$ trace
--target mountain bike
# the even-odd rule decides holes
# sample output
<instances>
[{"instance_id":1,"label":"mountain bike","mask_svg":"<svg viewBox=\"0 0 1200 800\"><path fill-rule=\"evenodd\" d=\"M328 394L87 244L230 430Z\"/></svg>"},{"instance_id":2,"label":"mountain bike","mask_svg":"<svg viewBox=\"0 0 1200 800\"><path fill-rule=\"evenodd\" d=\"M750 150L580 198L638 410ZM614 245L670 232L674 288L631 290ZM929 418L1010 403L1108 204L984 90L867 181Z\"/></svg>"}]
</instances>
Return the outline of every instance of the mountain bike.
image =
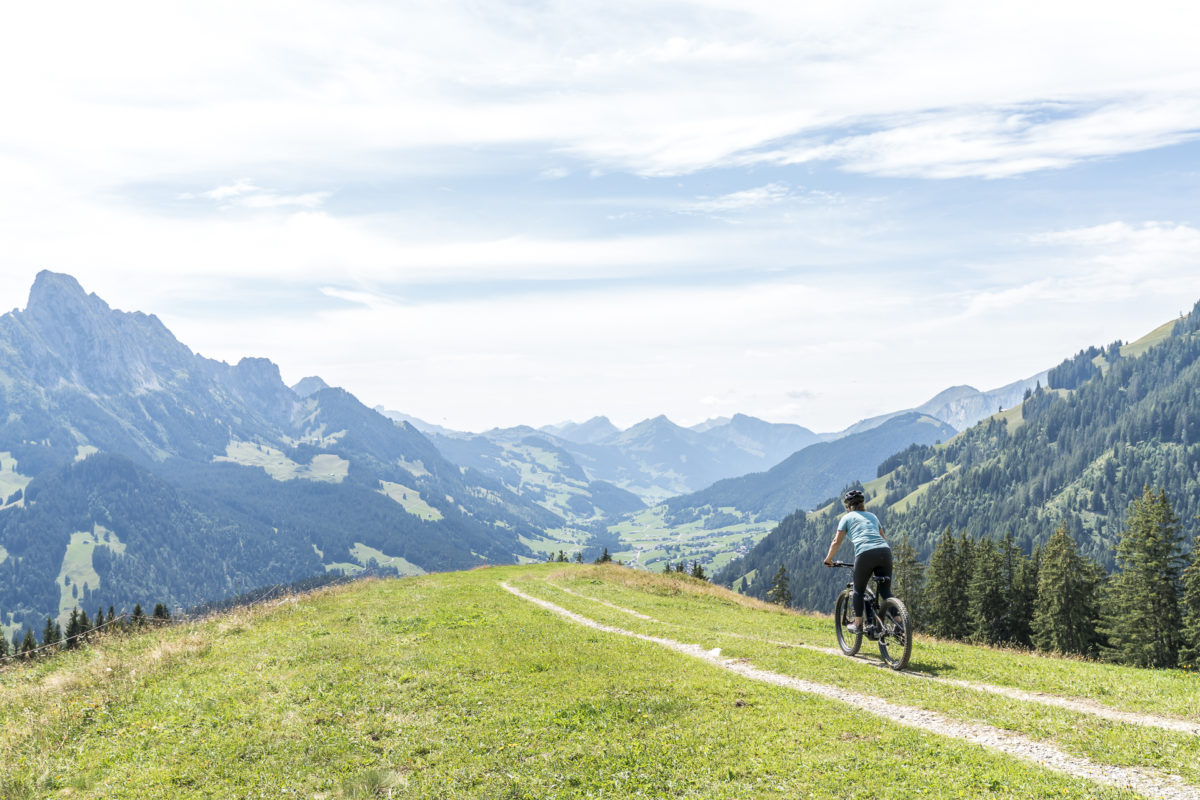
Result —
<instances>
[{"instance_id":1,"label":"mountain bike","mask_svg":"<svg viewBox=\"0 0 1200 800\"><path fill-rule=\"evenodd\" d=\"M871 576L876 585L874 590L870 585L864 589L864 605L863 630L855 634L846 628L854 618L852 599L853 582L848 583L836 599L834 611L834 622L837 641L842 652L849 657L858 653L864 635L869 639L877 642L883 661L894 670L903 670L910 660L912 646L912 626L910 616L903 602L894 596L889 598L880 605L876 590L880 581L891 581L890 577ZM832 567L853 568L853 563L834 561Z\"/></svg>"}]
</instances>

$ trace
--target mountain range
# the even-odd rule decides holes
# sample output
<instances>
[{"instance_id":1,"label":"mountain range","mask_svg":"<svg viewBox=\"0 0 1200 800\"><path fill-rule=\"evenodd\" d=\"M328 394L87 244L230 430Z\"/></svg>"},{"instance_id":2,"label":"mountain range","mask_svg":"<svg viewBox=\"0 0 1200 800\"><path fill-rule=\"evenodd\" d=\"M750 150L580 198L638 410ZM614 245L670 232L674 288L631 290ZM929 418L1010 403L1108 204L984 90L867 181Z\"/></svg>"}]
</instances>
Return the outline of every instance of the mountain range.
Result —
<instances>
[{"instance_id":1,"label":"mountain range","mask_svg":"<svg viewBox=\"0 0 1200 800\"><path fill-rule=\"evenodd\" d=\"M792 509L812 507L847 483L870 478L879 462L911 445L931 445L1040 385L1043 374L988 393L956 386L915 409L867 419L842 432L820 434L798 425L771 423L741 414L685 428L660 415L623 430L604 417L536 429L520 427L469 434L432 426L397 413L367 408L348 392L311 375L289 388L267 358L244 358L233 366L195 354L152 315L114 310L67 274L39 273L25 308L0 316L0 623L8 634L73 608L158 601L185 607L265 584L371 569L407 574L544 558L564 546L573 551L605 545L647 555L669 538L676 544L656 557L682 556L680 530L700 531L705 561L713 567L751 546ZM641 538L632 544L621 540L635 531Z\"/></svg>"},{"instance_id":2,"label":"mountain range","mask_svg":"<svg viewBox=\"0 0 1200 800\"><path fill-rule=\"evenodd\" d=\"M686 429L664 416L647 419L623 430L601 415L582 423L568 422L534 429L529 427L499 428L476 434L453 431L395 411L377 410L395 420L407 422L426 434L453 461L470 465L499 479L509 479L514 466L498 456L513 442L536 438L555 450L566 471L581 470L588 481L600 481L628 491L650 505L704 490L720 480L769 471L787 458L811 446L828 443L876 429L901 416L921 415L942 424L940 437L964 429L1002 408L1019 404L1025 392L1045 382L1045 372L984 393L966 385L946 389L920 406L862 420L839 432L817 433L800 425L769 422L743 414L709 420ZM892 442L898 441L896 436L882 436L879 443ZM922 436L903 443L900 448L927 438ZM860 441L849 446L864 451ZM859 470L846 474L858 477ZM868 465L872 472L878 462Z\"/></svg>"},{"instance_id":3,"label":"mountain range","mask_svg":"<svg viewBox=\"0 0 1200 800\"><path fill-rule=\"evenodd\" d=\"M882 459L915 444L930 445L949 439L958 432L953 426L926 414L907 412L889 417L877 426L830 441L813 444L793 454L767 471L721 480L699 492L670 499L665 504L672 513L679 513L682 509L705 507L732 509L778 520L798 509L810 509L820 504L853 481L873 476Z\"/></svg>"},{"instance_id":4,"label":"mountain range","mask_svg":"<svg viewBox=\"0 0 1200 800\"><path fill-rule=\"evenodd\" d=\"M948 388L917 408L876 416L834 433L816 433L800 425L771 423L744 414L712 419L686 429L661 415L622 430L602 415L580 423L489 430L478 434L452 431L397 412L380 411L422 430L448 459L486 474L514 492L562 516L568 524L539 545L553 552L559 542L605 544L616 557L641 566L659 568L662 562L698 562L710 570L723 566L736 552L744 552L793 510L811 508L850 483L873 479L881 461L911 445L941 442L1000 408L1018 405L1025 393L1044 383L1046 372L985 393L968 386Z\"/></svg>"},{"instance_id":5,"label":"mountain range","mask_svg":"<svg viewBox=\"0 0 1200 800\"><path fill-rule=\"evenodd\" d=\"M484 475L448 462L427 438L409 425L397 424L366 407L346 391L309 380L297 393L282 382L277 366L262 358L245 358L234 366L197 355L179 342L155 316L114 310L68 275L41 272L34 282L26 308L0 316L0 622L9 632L64 613L76 604L86 609L160 601L176 608L226 596L242 588L292 581L328 571L359 571L369 567L407 574L511 562L534 556L524 541L563 524L560 517Z\"/></svg>"},{"instance_id":6,"label":"mountain range","mask_svg":"<svg viewBox=\"0 0 1200 800\"><path fill-rule=\"evenodd\" d=\"M890 541L908 540L920 558L928 556L947 532L973 539L1010 537L1028 555L1044 544L1055 529L1065 524L1082 554L1109 569L1115 568L1115 546L1125 526L1128 507L1147 487L1167 494L1190 549L1195 537L1195 520L1200 517L1200 303L1188 315L1167 323L1136 342L1087 348L1048 371L1045 385L1030 390L1020 404L997 413L939 445L913 445L881 462L875 479L863 482L870 510L877 512ZM839 579L821 565L841 507L832 502L823 508L797 511L721 571L717 580L762 597L780 566L786 567L796 605L817 609L826 606Z\"/></svg>"}]
</instances>

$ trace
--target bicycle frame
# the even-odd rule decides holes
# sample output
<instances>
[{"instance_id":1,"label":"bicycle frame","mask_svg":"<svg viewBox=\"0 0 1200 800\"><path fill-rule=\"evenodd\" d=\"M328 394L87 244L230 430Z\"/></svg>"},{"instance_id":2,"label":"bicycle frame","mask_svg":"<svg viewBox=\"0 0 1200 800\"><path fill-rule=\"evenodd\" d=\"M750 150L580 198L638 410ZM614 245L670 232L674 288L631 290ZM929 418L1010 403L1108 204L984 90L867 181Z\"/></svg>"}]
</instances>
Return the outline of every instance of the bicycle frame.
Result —
<instances>
[{"instance_id":1,"label":"bicycle frame","mask_svg":"<svg viewBox=\"0 0 1200 800\"><path fill-rule=\"evenodd\" d=\"M865 627L869 622L879 622L878 594L872 584L877 586L880 580L891 580L890 577L881 578L872 574L868 580L868 584L863 591L864 611L863 618ZM834 561L831 566L836 567L853 568L853 563ZM853 580L845 584L847 589L853 589Z\"/></svg>"},{"instance_id":2,"label":"bicycle frame","mask_svg":"<svg viewBox=\"0 0 1200 800\"><path fill-rule=\"evenodd\" d=\"M883 580L891 580L890 576L879 576L871 575L869 581L862 594L863 604L862 629L847 638L849 616L854 612L849 607L852 600L854 583L850 581L840 593L835 604L835 629L839 645L846 656L857 655L863 637L878 643L882 659L893 669L899 670L907 666L911 653L912 640L911 621L902 601L892 595L886 601L888 618L884 619L884 610L880 605L878 589ZM835 567L853 568L854 564L845 562L833 562L829 565Z\"/></svg>"},{"instance_id":3,"label":"bicycle frame","mask_svg":"<svg viewBox=\"0 0 1200 800\"><path fill-rule=\"evenodd\" d=\"M871 632L871 626L882 625L879 613L878 594L869 584L863 591L864 611L863 617L864 633L868 639L875 641L878 637ZM846 583L846 589L853 589L853 581ZM877 578L873 575L870 581L877 582Z\"/></svg>"}]
</instances>

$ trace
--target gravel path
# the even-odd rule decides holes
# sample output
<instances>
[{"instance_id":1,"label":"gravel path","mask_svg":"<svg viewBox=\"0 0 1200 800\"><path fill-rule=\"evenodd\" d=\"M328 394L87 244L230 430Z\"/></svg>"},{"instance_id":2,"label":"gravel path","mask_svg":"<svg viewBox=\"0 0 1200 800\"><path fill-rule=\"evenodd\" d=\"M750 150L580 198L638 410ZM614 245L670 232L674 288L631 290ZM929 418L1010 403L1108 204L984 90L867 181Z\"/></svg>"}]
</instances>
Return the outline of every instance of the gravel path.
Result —
<instances>
[{"instance_id":1,"label":"gravel path","mask_svg":"<svg viewBox=\"0 0 1200 800\"><path fill-rule=\"evenodd\" d=\"M1095 716L1117 722L1155 728L1200 736L1200 723L1192 721L1115 709L1090 699L1065 697L1048 693L1032 692L1008 687L936 676L912 670L896 673L909 678L936 682L1007 697L1025 702L1031 702ZM840 649L775 640L723 631L722 636L765 642L782 647L793 647L843 657ZM622 607L601 599L589 597L556 584L550 584L568 594L613 608L635 617L662 625L668 625L636 611ZM859 657L852 660L856 664L877 668L885 666L880 662Z\"/></svg>"},{"instance_id":2,"label":"gravel path","mask_svg":"<svg viewBox=\"0 0 1200 800\"><path fill-rule=\"evenodd\" d=\"M573 596L606 606L622 612L633 617L658 624L665 624L647 615L641 613L615 604L608 601L581 594L561 585L555 584L549 584L562 591Z\"/></svg>"},{"instance_id":3,"label":"gravel path","mask_svg":"<svg viewBox=\"0 0 1200 800\"><path fill-rule=\"evenodd\" d=\"M981 724L962 722L928 710L896 704L883 699L756 668L747 663L721 657L719 648L706 650L700 646L634 632L602 624L549 602L526 594L503 581L500 586L514 595L576 623L598 630L653 643L692 657L698 658L749 679L828 698L899 724L977 744L1080 778L1132 790L1147 797L1165 800L1200 800L1200 788L1188 784L1177 776L1147 769L1103 765L1067 753L1050 744L1034 741L1022 735Z\"/></svg>"}]
</instances>

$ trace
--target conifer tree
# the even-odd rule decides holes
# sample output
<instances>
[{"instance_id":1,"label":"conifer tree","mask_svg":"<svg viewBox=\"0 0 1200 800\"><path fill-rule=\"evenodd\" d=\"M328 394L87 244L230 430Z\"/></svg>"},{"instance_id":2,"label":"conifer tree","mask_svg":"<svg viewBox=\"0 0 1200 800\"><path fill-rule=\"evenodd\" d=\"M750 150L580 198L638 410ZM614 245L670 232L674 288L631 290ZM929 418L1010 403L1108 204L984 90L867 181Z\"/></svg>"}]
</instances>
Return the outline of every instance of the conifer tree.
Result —
<instances>
[{"instance_id":1,"label":"conifer tree","mask_svg":"<svg viewBox=\"0 0 1200 800\"><path fill-rule=\"evenodd\" d=\"M1114 578L1105 606L1107 620L1103 630L1109 639L1108 653L1116 660L1137 666L1170 667L1176 665L1182 644L1180 602L1183 560L1180 550L1182 536L1178 520L1164 491L1154 492L1145 486L1142 496L1131 503L1126 527L1117 545L1116 558L1120 571Z\"/></svg>"},{"instance_id":2,"label":"conifer tree","mask_svg":"<svg viewBox=\"0 0 1200 800\"><path fill-rule=\"evenodd\" d=\"M1200 668L1200 535L1197 535L1193 542L1189 565L1184 572L1182 578L1184 591L1182 615L1183 619L1183 645L1180 652L1180 664Z\"/></svg>"},{"instance_id":3,"label":"conifer tree","mask_svg":"<svg viewBox=\"0 0 1200 800\"><path fill-rule=\"evenodd\" d=\"M78 617L79 634L81 639L86 638L88 633L92 630L92 624L85 610L80 609Z\"/></svg>"},{"instance_id":4,"label":"conifer tree","mask_svg":"<svg viewBox=\"0 0 1200 800\"><path fill-rule=\"evenodd\" d=\"M164 621L168 621L170 618L170 613L166 604L160 602L155 605L152 616L155 620Z\"/></svg>"},{"instance_id":5,"label":"conifer tree","mask_svg":"<svg viewBox=\"0 0 1200 800\"><path fill-rule=\"evenodd\" d=\"M1003 576L1001 554L991 539L983 539L974 546L972 577L968 585L967 606L971 626L970 639L992 645L1005 640L1007 630L1008 598Z\"/></svg>"},{"instance_id":6,"label":"conifer tree","mask_svg":"<svg viewBox=\"0 0 1200 800\"><path fill-rule=\"evenodd\" d=\"M951 615L954 603L953 592L954 561L955 555L954 540L949 528L946 528L930 556L929 565L927 574L926 599L928 603L927 618L927 628L932 635L946 638L950 637L954 623Z\"/></svg>"},{"instance_id":7,"label":"conifer tree","mask_svg":"<svg viewBox=\"0 0 1200 800\"><path fill-rule=\"evenodd\" d=\"M0 659L9 656L9 645L7 637L0 635Z\"/></svg>"},{"instance_id":8,"label":"conifer tree","mask_svg":"<svg viewBox=\"0 0 1200 800\"><path fill-rule=\"evenodd\" d=\"M62 638L62 632L59 623L48 616L43 632L42 641L43 646L53 645L59 643Z\"/></svg>"},{"instance_id":9,"label":"conifer tree","mask_svg":"<svg viewBox=\"0 0 1200 800\"><path fill-rule=\"evenodd\" d=\"M1020 646L1030 646L1032 642L1032 624L1037 592L1038 552L1025 557L1009 532L998 545L1002 563L1002 573L1006 588L1007 615L1001 640Z\"/></svg>"},{"instance_id":10,"label":"conifer tree","mask_svg":"<svg viewBox=\"0 0 1200 800\"><path fill-rule=\"evenodd\" d=\"M707 580L707 576L702 566L698 560L694 560L691 573L691 577Z\"/></svg>"},{"instance_id":11,"label":"conifer tree","mask_svg":"<svg viewBox=\"0 0 1200 800\"><path fill-rule=\"evenodd\" d=\"M1041 564L1038 572L1036 605L1032 623L1032 642L1038 649L1051 652L1093 654L1097 644L1096 632L1098 592L1104 573L1098 565L1082 557L1065 521L1055 531L1041 552Z\"/></svg>"},{"instance_id":12,"label":"conifer tree","mask_svg":"<svg viewBox=\"0 0 1200 800\"><path fill-rule=\"evenodd\" d=\"M973 631L972 621L969 612L969 595L971 582L974 575L976 550L978 545L964 529L960 534L956 543L956 559L957 573L955 577L955 584L959 590L959 599L957 605L957 615L956 638L963 639L970 639Z\"/></svg>"},{"instance_id":13,"label":"conifer tree","mask_svg":"<svg viewBox=\"0 0 1200 800\"><path fill-rule=\"evenodd\" d=\"M25 636L19 648L22 654L28 654L37 649L37 643L34 637L33 629L27 627L25 631Z\"/></svg>"},{"instance_id":14,"label":"conifer tree","mask_svg":"<svg viewBox=\"0 0 1200 800\"><path fill-rule=\"evenodd\" d=\"M664 565L662 572L664 574L671 574L673 571L673 567L670 561L666 561Z\"/></svg>"},{"instance_id":15,"label":"conifer tree","mask_svg":"<svg viewBox=\"0 0 1200 800\"><path fill-rule=\"evenodd\" d=\"M925 615L925 567L906 534L893 548L893 593L903 601L910 614L910 619L914 627L920 629L926 625L927 621Z\"/></svg>"},{"instance_id":16,"label":"conifer tree","mask_svg":"<svg viewBox=\"0 0 1200 800\"><path fill-rule=\"evenodd\" d=\"M749 585L747 580L745 576L743 576L739 588L738 592L744 595L749 592Z\"/></svg>"},{"instance_id":17,"label":"conifer tree","mask_svg":"<svg viewBox=\"0 0 1200 800\"><path fill-rule=\"evenodd\" d=\"M791 605L792 597L789 587L788 577L786 567L781 564L773 579L770 587L766 594L766 598L768 602L787 607Z\"/></svg>"},{"instance_id":18,"label":"conifer tree","mask_svg":"<svg viewBox=\"0 0 1200 800\"><path fill-rule=\"evenodd\" d=\"M75 607L71 612L66 630L66 637L65 648L72 649L78 645L78 638L81 632L80 629L78 607Z\"/></svg>"},{"instance_id":19,"label":"conifer tree","mask_svg":"<svg viewBox=\"0 0 1200 800\"><path fill-rule=\"evenodd\" d=\"M973 548L965 532L958 539L946 528L930 559L926 592L928 627L931 634L944 638L965 639L971 632L968 606L968 593L970 580L973 572L972 566Z\"/></svg>"},{"instance_id":20,"label":"conifer tree","mask_svg":"<svg viewBox=\"0 0 1200 800\"><path fill-rule=\"evenodd\" d=\"M145 621L145 615L140 603L136 603L132 615L132 625L139 627L143 625Z\"/></svg>"}]
</instances>

